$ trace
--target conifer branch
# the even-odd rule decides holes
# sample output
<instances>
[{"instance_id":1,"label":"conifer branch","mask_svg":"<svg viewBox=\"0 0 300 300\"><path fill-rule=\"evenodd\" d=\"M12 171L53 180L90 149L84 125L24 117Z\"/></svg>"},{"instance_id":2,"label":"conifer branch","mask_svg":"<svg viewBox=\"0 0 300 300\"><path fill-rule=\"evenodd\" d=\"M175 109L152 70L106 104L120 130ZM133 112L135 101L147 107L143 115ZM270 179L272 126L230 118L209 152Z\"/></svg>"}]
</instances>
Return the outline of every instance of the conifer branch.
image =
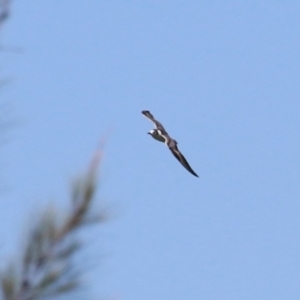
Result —
<instances>
[{"instance_id":1,"label":"conifer branch","mask_svg":"<svg viewBox=\"0 0 300 300\"><path fill-rule=\"evenodd\" d=\"M100 218L91 217L90 211L92 202L95 199L97 172L101 158L101 151L97 151L94 156L86 174L75 182L72 188L71 205L71 211L62 218L58 210L51 208L46 209L37 221L30 233L27 242L21 261L21 266L14 264L9 265L5 271L0 275L0 286L5 300L37 300L73 291L80 286L80 277L73 264L72 258L83 246L76 237L76 233L83 225L102 222L105 217L104 212Z\"/></svg>"}]
</instances>

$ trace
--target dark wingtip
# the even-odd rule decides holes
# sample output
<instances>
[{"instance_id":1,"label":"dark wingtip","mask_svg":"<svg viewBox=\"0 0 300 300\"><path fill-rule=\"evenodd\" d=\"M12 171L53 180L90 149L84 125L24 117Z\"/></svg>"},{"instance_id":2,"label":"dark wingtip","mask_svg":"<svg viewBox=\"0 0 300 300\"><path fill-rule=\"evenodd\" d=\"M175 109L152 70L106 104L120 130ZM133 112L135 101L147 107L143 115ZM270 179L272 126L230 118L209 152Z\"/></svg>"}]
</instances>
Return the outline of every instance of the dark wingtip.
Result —
<instances>
[{"instance_id":1,"label":"dark wingtip","mask_svg":"<svg viewBox=\"0 0 300 300\"><path fill-rule=\"evenodd\" d=\"M194 176L199 178L199 176L192 170L188 170L193 176L194 174Z\"/></svg>"},{"instance_id":2,"label":"dark wingtip","mask_svg":"<svg viewBox=\"0 0 300 300\"><path fill-rule=\"evenodd\" d=\"M145 114L149 113L149 111L148 110L144 110L140 113Z\"/></svg>"},{"instance_id":3,"label":"dark wingtip","mask_svg":"<svg viewBox=\"0 0 300 300\"><path fill-rule=\"evenodd\" d=\"M189 168L186 168L190 173L196 177L198 177L199 179L199 177L190 167L189 165Z\"/></svg>"}]
</instances>

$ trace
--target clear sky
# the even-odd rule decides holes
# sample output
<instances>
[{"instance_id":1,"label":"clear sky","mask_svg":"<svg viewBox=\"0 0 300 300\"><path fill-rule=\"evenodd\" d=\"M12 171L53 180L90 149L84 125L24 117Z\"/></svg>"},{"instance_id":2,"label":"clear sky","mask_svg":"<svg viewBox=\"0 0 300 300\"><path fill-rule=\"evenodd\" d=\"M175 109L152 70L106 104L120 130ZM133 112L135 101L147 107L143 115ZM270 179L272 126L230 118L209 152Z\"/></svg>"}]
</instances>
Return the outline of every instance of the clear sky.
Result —
<instances>
[{"instance_id":1,"label":"clear sky","mask_svg":"<svg viewBox=\"0 0 300 300\"><path fill-rule=\"evenodd\" d=\"M87 164L101 137L110 131L106 147L98 199L113 210L114 219L92 234L93 244L82 262L92 264L89 279L92 286L91 297L116 295L121 300L190 300L194 299L217 300L300 300L300 117L300 32L300 1L216 1L163 1L70 1L47 0L30 2L14 0L11 17L2 29L1 42L5 47L18 48L17 52L1 52L1 77L12 79L2 88L1 98L20 125L7 134L11 140L1 150L1 179L6 188L2 194L0 234L2 257L13 258L18 249L15 244L31 214L53 200L60 205L66 205L71 181ZM146 134L153 126L140 112L149 109L179 143L179 147L200 178L194 177L183 168L164 145Z\"/></svg>"}]
</instances>

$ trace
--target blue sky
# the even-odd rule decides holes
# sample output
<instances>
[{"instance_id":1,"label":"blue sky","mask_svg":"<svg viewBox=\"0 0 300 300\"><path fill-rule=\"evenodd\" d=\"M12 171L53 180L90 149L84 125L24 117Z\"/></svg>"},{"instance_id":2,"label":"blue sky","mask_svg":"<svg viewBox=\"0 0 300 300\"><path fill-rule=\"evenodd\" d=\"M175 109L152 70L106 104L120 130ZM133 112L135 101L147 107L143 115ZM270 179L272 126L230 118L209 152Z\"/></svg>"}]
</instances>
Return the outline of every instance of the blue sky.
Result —
<instances>
[{"instance_id":1,"label":"blue sky","mask_svg":"<svg viewBox=\"0 0 300 300\"><path fill-rule=\"evenodd\" d=\"M2 194L1 225L2 257L13 258L17 251L18 237L22 234L30 216L52 200L62 206L67 204L70 183L86 166L101 137L110 131L101 172L98 200L112 209L114 218L101 229L94 231L90 238L94 240L88 256L93 266L88 278L91 285L91 297L118 295L121 300L144 299L269 300L300 299L300 257L299 179L300 153L299 129L300 89L299 79L300 59L300 1L158 1L52 1L46 0L29 4L21 1L13 3L12 15L2 31L1 42L5 47L20 48L18 52L1 52L1 76L12 80L2 88L1 99L12 111L12 115L21 125L7 134L11 140L1 150L2 180L7 190ZM179 147L200 178L195 178L180 165L165 146L145 134L153 125L139 113L149 109L179 143Z\"/></svg>"}]
</instances>

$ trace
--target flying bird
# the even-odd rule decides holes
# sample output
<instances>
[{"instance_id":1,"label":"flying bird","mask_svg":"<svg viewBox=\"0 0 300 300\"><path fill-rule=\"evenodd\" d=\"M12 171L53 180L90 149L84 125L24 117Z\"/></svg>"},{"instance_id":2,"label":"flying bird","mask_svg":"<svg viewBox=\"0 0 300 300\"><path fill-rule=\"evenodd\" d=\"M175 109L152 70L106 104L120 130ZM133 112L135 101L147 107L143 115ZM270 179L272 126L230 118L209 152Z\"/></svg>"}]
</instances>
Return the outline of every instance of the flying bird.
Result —
<instances>
[{"instance_id":1,"label":"flying bird","mask_svg":"<svg viewBox=\"0 0 300 300\"><path fill-rule=\"evenodd\" d=\"M152 122L153 122L156 128L149 131L148 134L149 134L155 139L166 144L172 153L176 158L183 166L185 168L192 174L197 177L199 177L192 169L183 155L179 150L177 146L177 141L171 138L160 122L156 120L150 112L150 111L145 110L141 113Z\"/></svg>"}]
</instances>

